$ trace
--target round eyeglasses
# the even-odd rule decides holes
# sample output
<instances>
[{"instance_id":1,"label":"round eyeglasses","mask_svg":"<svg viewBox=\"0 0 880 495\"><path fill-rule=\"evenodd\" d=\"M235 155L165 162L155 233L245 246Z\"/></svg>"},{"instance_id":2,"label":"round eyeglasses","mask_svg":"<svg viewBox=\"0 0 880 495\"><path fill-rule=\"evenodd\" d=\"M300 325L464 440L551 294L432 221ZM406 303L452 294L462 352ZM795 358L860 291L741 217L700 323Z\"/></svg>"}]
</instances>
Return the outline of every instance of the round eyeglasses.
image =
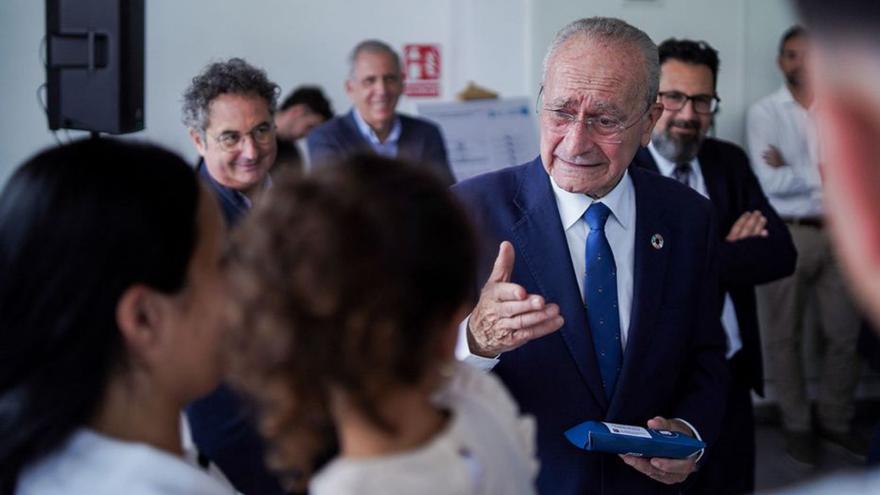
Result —
<instances>
[{"instance_id":1,"label":"round eyeglasses","mask_svg":"<svg viewBox=\"0 0 880 495\"><path fill-rule=\"evenodd\" d=\"M268 123L264 123L255 127L246 133L242 134L234 131L225 132L218 136L211 136L219 145L222 150L226 152L230 152L238 150L244 141L244 136L249 135L255 144L262 145L266 145L274 139L275 133L275 128L274 124Z\"/></svg>"}]
</instances>

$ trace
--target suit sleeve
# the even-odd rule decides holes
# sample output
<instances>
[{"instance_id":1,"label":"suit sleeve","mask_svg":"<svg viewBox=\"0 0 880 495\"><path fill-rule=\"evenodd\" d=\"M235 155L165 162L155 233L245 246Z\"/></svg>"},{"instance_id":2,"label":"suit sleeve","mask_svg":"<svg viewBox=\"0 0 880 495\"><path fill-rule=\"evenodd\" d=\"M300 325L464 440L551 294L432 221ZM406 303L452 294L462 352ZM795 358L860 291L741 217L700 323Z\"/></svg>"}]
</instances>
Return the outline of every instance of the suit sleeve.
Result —
<instances>
[{"instance_id":1,"label":"suit sleeve","mask_svg":"<svg viewBox=\"0 0 880 495\"><path fill-rule=\"evenodd\" d=\"M335 157L342 153L343 149L335 135L323 126L310 131L307 138L308 149L311 166L315 168L328 164Z\"/></svg>"},{"instance_id":2,"label":"suit sleeve","mask_svg":"<svg viewBox=\"0 0 880 495\"><path fill-rule=\"evenodd\" d=\"M442 135L438 127L431 125L430 130L429 139L426 140L425 159L435 167L439 177L448 185L453 185L456 181L449 162L447 152Z\"/></svg>"},{"instance_id":3,"label":"suit sleeve","mask_svg":"<svg viewBox=\"0 0 880 495\"><path fill-rule=\"evenodd\" d=\"M738 174L733 177L738 187L737 193L741 195L737 202L744 206L737 216L747 211L759 210L767 220L768 237L754 237L732 242L722 240L719 253L720 280L723 287L738 285L758 285L782 278L794 272L797 254L788 229L774 209L769 203L748 163L746 155L740 155L740 163L730 163L729 166L738 170ZM721 232L721 237L726 236L727 232Z\"/></svg>"},{"instance_id":4,"label":"suit sleeve","mask_svg":"<svg viewBox=\"0 0 880 495\"><path fill-rule=\"evenodd\" d=\"M710 448L720 432L722 417L726 406L727 388L729 380L728 366L725 358L726 338L720 322L721 302L718 280L718 239L714 221L708 221L706 231L707 254L700 268L701 276L697 277L702 286L698 293L699 300L695 301L697 323L688 352L690 359L683 374L685 380L682 397L676 407L674 417L685 419L696 429Z\"/></svg>"}]
</instances>

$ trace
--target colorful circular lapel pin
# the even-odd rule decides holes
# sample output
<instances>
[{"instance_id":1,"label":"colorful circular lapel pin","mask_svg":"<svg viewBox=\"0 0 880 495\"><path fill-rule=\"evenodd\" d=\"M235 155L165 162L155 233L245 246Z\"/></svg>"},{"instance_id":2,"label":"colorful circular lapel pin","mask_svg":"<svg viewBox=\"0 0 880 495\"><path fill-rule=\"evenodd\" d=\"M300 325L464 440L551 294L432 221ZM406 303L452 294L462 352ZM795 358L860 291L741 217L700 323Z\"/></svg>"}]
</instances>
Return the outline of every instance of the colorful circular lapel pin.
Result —
<instances>
[{"instance_id":1,"label":"colorful circular lapel pin","mask_svg":"<svg viewBox=\"0 0 880 495\"><path fill-rule=\"evenodd\" d=\"M664 242L662 235L658 234L654 234L651 238L651 243L652 247L658 250L663 248Z\"/></svg>"}]
</instances>

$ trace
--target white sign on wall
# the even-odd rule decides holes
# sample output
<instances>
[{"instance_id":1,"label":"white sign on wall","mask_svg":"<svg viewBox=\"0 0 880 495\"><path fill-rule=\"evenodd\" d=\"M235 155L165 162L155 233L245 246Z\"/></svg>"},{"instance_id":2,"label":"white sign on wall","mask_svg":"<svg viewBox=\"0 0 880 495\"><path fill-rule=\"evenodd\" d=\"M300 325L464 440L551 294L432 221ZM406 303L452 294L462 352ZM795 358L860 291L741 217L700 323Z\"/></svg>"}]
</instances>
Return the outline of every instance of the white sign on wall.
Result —
<instances>
[{"instance_id":1,"label":"white sign on wall","mask_svg":"<svg viewBox=\"0 0 880 495\"><path fill-rule=\"evenodd\" d=\"M528 98L511 98L505 99L438 103L421 103L416 106L420 115L438 124L442 129L452 169L457 179L462 180L487 172L533 160L538 154L539 147L535 116Z\"/></svg>"}]
</instances>

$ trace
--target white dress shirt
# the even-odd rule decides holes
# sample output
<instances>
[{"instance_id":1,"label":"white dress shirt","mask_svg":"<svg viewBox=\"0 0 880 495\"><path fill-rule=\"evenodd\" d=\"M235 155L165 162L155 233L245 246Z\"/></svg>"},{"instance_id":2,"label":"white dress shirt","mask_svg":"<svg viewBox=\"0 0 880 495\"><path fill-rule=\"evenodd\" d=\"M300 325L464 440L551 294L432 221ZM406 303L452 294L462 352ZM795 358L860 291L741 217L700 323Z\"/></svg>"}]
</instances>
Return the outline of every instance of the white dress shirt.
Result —
<instances>
[{"instance_id":1,"label":"white dress shirt","mask_svg":"<svg viewBox=\"0 0 880 495\"><path fill-rule=\"evenodd\" d=\"M742 341L733 303L729 293L725 292L721 320L727 339L726 357L730 360L742 347ZM691 167L688 185L706 198L711 200L705 182L698 159L694 157L689 163ZM667 177L672 177L676 164L659 154L653 144L649 143L648 149L655 161L661 174Z\"/></svg>"},{"instance_id":2,"label":"white dress shirt","mask_svg":"<svg viewBox=\"0 0 880 495\"><path fill-rule=\"evenodd\" d=\"M767 197L781 217L816 217L822 215L821 183L818 164L815 125L809 111L796 101L784 84L780 89L756 102L747 112L747 141L751 165ZM773 167L767 164L762 155L771 145L778 149L785 163L779 167Z\"/></svg>"}]
</instances>

